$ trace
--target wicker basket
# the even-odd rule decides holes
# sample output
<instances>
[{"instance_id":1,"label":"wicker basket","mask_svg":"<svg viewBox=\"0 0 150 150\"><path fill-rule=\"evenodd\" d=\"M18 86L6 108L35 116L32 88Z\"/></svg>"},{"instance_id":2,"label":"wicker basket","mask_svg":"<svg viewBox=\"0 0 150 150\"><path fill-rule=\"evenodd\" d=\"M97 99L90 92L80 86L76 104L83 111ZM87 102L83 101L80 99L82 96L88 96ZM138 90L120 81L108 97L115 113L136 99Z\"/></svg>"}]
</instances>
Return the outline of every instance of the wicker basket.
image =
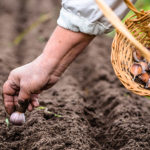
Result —
<instances>
[{"instance_id":1,"label":"wicker basket","mask_svg":"<svg viewBox=\"0 0 150 150\"><path fill-rule=\"evenodd\" d=\"M130 68L133 63L133 57L132 55L135 48L140 51L145 58L150 62L150 52L144 47L146 46L150 47L150 11L146 11L146 12L142 11L138 11L129 0L124 0L129 8L133 11L134 11L135 15L132 16L125 21L125 27L121 22L108 6L102 1L104 0L97 0L97 2L100 8L108 19L115 27L117 29L115 37L112 44L112 48L111 59L112 65L117 76L125 87L129 90L139 95L146 96L150 96L150 90L146 89L145 89L143 85L134 81L133 82L133 77L132 77L130 72Z\"/></svg>"}]
</instances>

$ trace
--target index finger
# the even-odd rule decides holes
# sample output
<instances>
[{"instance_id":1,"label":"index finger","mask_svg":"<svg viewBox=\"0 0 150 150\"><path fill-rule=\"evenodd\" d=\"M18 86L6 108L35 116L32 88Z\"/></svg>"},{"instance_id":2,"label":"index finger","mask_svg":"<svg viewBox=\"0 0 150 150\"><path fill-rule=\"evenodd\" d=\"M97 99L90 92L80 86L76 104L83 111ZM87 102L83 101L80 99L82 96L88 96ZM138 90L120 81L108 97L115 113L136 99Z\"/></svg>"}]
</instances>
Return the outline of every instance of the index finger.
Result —
<instances>
[{"instance_id":1,"label":"index finger","mask_svg":"<svg viewBox=\"0 0 150 150\"><path fill-rule=\"evenodd\" d=\"M15 108L14 101L14 96L16 92L16 90L15 90L13 85L11 81L9 80L8 80L4 83L3 87L3 91L2 94L5 107L6 112L10 115L10 114L14 112Z\"/></svg>"}]
</instances>

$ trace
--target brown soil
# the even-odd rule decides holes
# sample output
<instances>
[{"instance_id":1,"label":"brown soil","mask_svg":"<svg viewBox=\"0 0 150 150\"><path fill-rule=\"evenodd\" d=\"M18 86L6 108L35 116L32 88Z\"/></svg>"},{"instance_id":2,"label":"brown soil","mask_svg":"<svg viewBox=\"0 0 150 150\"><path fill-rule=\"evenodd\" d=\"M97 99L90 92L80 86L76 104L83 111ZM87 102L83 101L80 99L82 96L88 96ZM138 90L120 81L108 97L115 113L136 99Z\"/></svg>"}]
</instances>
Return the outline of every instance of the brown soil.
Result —
<instances>
[{"instance_id":1,"label":"brown soil","mask_svg":"<svg viewBox=\"0 0 150 150\"><path fill-rule=\"evenodd\" d=\"M0 97L0 150L150 150L150 100L133 94L128 91L123 87L114 74L110 61L110 55L112 38L104 37L97 37L90 45L67 70L60 81L51 89L42 94L40 100L40 105L49 108L47 109L53 113L49 114L41 109L37 110L37 109L30 113L26 113L27 122L22 126L15 126L11 124L7 127L5 120L7 118L2 101L2 97ZM6 79L11 69L28 62L32 60L39 55L46 41L56 25L56 20L59 10L58 4L52 0L29 0L7 0L3 1L0 1L0 82L0 87ZM17 35L38 18L41 14L46 12L50 12L52 19L40 25L31 31L17 47L11 44L13 40ZM61 117L52 114L61 114Z\"/></svg>"}]
</instances>

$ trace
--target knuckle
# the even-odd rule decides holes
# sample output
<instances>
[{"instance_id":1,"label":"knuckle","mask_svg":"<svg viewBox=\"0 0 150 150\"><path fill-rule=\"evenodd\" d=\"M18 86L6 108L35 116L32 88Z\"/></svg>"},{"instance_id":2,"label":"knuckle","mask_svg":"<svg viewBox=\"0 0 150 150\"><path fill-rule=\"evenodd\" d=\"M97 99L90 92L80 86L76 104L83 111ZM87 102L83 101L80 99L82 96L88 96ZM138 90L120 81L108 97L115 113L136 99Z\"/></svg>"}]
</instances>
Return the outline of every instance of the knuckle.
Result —
<instances>
[{"instance_id":1,"label":"knuckle","mask_svg":"<svg viewBox=\"0 0 150 150\"><path fill-rule=\"evenodd\" d=\"M17 75L16 74L16 70L15 69L11 71L9 75L9 77Z\"/></svg>"},{"instance_id":2,"label":"knuckle","mask_svg":"<svg viewBox=\"0 0 150 150\"><path fill-rule=\"evenodd\" d=\"M16 91L17 87L18 88L16 84L16 83L11 80L7 80L3 85L2 90L3 95L4 94L9 94L7 95L12 94Z\"/></svg>"}]
</instances>

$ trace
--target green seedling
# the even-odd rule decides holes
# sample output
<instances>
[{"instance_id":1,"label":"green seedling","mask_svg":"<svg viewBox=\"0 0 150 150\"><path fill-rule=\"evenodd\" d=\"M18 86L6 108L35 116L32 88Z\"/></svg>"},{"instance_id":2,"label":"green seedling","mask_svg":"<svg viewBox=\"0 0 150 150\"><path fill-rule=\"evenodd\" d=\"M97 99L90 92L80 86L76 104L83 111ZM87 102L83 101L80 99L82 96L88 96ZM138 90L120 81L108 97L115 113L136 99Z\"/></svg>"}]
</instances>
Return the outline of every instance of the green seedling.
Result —
<instances>
[{"instance_id":1,"label":"green seedling","mask_svg":"<svg viewBox=\"0 0 150 150\"><path fill-rule=\"evenodd\" d=\"M9 127L9 119L7 117L5 120L7 127Z\"/></svg>"},{"instance_id":2,"label":"green seedling","mask_svg":"<svg viewBox=\"0 0 150 150\"><path fill-rule=\"evenodd\" d=\"M60 118L61 116L62 118L62 115L56 114L52 112L48 111L47 112L47 113L52 114L56 117Z\"/></svg>"},{"instance_id":3,"label":"green seedling","mask_svg":"<svg viewBox=\"0 0 150 150\"><path fill-rule=\"evenodd\" d=\"M55 114L53 115L56 117L61 118L62 116L63 115Z\"/></svg>"},{"instance_id":4,"label":"green seedling","mask_svg":"<svg viewBox=\"0 0 150 150\"><path fill-rule=\"evenodd\" d=\"M56 114L52 112L48 111L48 108L43 106L40 106L36 108L39 110L43 110L47 112L49 114L51 114L55 116L56 117L61 118L62 116L63 115Z\"/></svg>"},{"instance_id":5,"label":"green seedling","mask_svg":"<svg viewBox=\"0 0 150 150\"><path fill-rule=\"evenodd\" d=\"M38 110L43 110L47 108L43 106L42 106L37 107Z\"/></svg>"}]
</instances>

